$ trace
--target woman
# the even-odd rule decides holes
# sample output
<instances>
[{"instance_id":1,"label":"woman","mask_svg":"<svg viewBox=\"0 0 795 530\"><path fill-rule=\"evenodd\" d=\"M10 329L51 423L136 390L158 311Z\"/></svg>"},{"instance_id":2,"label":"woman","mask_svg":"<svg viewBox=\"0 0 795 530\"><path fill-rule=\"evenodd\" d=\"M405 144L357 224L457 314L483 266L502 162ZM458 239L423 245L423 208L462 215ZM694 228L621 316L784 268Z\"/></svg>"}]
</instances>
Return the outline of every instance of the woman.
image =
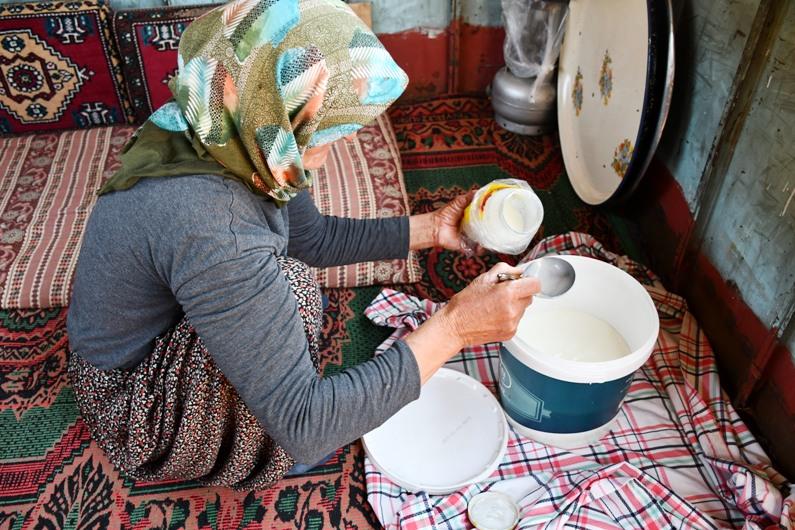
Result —
<instances>
[{"instance_id":1,"label":"woman","mask_svg":"<svg viewBox=\"0 0 795 530\"><path fill-rule=\"evenodd\" d=\"M171 86L176 100L157 110L124 151L121 170L107 183L89 220L79 260L68 322L71 352L69 369L78 405L93 437L118 467L137 479L183 478L246 489L265 488L298 464L311 464L375 427L419 395L420 385L463 346L509 338L538 286L532 279L496 284L496 272L514 270L503 263L475 281L408 338L376 358L328 378L317 375L317 336L322 312L319 290L307 268L405 256L410 248L461 248L458 224L469 197L461 196L433 214L365 221L320 216L305 189L312 183L306 171L322 164L332 142L351 134L386 109L403 90L408 80L374 36L344 4L335 0L236 1L209 12L186 29L179 47L179 72Z\"/></svg>"}]
</instances>

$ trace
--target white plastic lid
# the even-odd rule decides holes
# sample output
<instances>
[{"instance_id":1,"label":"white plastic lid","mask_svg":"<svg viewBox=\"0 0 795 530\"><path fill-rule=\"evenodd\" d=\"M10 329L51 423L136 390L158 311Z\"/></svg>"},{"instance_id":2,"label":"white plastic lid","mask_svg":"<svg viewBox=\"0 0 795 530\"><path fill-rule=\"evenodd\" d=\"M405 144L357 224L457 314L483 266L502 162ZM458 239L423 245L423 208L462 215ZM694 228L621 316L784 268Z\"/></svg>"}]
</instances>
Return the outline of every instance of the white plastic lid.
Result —
<instances>
[{"instance_id":1,"label":"white plastic lid","mask_svg":"<svg viewBox=\"0 0 795 530\"><path fill-rule=\"evenodd\" d=\"M468 515L471 523L479 530L510 530L514 528L518 522L519 516L519 509L516 503L507 494L497 491L486 491L474 496L468 503Z\"/></svg>"},{"instance_id":2,"label":"white plastic lid","mask_svg":"<svg viewBox=\"0 0 795 530\"><path fill-rule=\"evenodd\" d=\"M429 494L448 494L472 483L484 480L496 470L505 453L508 437L508 426L499 402L480 382L458 371L442 368L423 386L419 399L407 405L382 425L362 437L364 448L373 465L395 483L412 492L423 491Z\"/></svg>"}]
</instances>

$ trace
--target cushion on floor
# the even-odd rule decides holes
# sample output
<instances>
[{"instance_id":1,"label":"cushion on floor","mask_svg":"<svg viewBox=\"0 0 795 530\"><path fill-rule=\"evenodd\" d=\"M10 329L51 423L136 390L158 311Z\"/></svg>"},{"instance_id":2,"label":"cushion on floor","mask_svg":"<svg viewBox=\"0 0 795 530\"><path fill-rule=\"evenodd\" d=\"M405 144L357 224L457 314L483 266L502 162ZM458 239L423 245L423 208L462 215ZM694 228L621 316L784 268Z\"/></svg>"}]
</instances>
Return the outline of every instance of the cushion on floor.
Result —
<instances>
[{"instance_id":1,"label":"cushion on floor","mask_svg":"<svg viewBox=\"0 0 795 530\"><path fill-rule=\"evenodd\" d=\"M46 134L0 138L0 234L0 308L42 308L68 305L71 283L84 228L101 183L118 168L120 151L134 130L133 126L115 126ZM408 201L393 132L388 117L382 116L370 126L363 128L355 140L334 148L325 167L317 171L313 194L322 213L363 218L408 215ZM395 260L318 270L317 277L322 286L335 287L370 285L376 283L405 283L418 281L420 274L416 257L412 255L409 260Z\"/></svg>"},{"instance_id":2,"label":"cushion on floor","mask_svg":"<svg viewBox=\"0 0 795 530\"><path fill-rule=\"evenodd\" d=\"M69 2L44 2L0 5L0 133L19 133L87 127L128 122L128 104L124 92L119 61L111 40L109 9L102 0L84 0Z\"/></svg>"},{"instance_id":3,"label":"cushion on floor","mask_svg":"<svg viewBox=\"0 0 795 530\"><path fill-rule=\"evenodd\" d=\"M7 308L49 307L67 305L75 266L85 224L96 199L96 191L104 180L119 167L118 155L134 130L133 126L115 126L0 139L0 229L0 306Z\"/></svg>"},{"instance_id":4,"label":"cushion on floor","mask_svg":"<svg viewBox=\"0 0 795 530\"><path fill-rule=\"evenodd\" d=\"M152 9L138 9L122 10L115 13L113 21L114 33L121 57L123 74L132 105L135 121L139 123L145 121L152 112L169 100L172 96L167 84L176 71L178 46L183 30L196 18L214 6L203 5L186 7L160 7Z\"/></svg>"},{"instance_id":5,"label":"cushion on floor","mask_svg":"<svg viewBox=\"0 0 795 530\"><path fill-rule=\"evenodd\" d=\"M361 129L354 140L335 143L326 164L316 172L312 193L318 207L324 214L357 218L379 218L409 215L409 206L399 154L392 125L387 115L380 115L374 123ZM420 280L421 272L416 255L412 251L406 261L401 259L362 263L316 270L316 276L321 286L330 287L353 287L377 284L412 283Z\"/></svg>"}]
</instances>

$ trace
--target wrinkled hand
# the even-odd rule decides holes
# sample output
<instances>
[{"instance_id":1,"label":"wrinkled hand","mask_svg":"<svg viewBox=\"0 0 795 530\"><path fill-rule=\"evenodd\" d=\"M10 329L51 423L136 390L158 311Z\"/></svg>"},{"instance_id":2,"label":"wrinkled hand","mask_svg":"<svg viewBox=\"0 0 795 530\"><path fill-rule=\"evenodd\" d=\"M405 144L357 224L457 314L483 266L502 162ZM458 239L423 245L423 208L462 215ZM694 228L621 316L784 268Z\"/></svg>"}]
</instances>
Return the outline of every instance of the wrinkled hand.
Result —
<instances>
[{"instance_id":1,"label":"wrinkled hand","mask_svg":"<svg viewBox=\"0 0 795 530\"><path fill-rule=\"evenodd\" d=\"M505 263L498 263L487 272L479 276L469 285L453 297L444 309L447 323L464 346L509 340L515 335L518 325L526 309L532 302L533 295L539 293L540 285L536 278L526 278L498 283L497 278L498 273L522 273L522 268L512 267Z\"/></svg>"},{"instance_id":2,"label":"wrinkled hand","mask_svg":"<svg viewBox=\"0 0 795 530\"><path fill-rule=\"evenodd\" d=\"M467 249L460 230L462 217L466 208L472 200L475 192L473 191L466 194L462 194L456 197L443 207L437 210L432 213L435 230L435 246L451 250L463 250Z\"/></svg>"},{"instance_id":3,"label":"wrinkled hand","mask_svg":"<svg viewBox=\"0 0 795 530\"><path fill-rule=\"evenodd\" d=\"M497 283L497 274L502 273L520 273L521 269L500 262L486 273L479 276L418 328L407 336L405 340L415 357L422 382L427 382L441 366L464 347L507 340L513 337L526 308L531 304L533 295L539 292L540 284L536 278L527 278Z\"/></svg>"}]
</instances>

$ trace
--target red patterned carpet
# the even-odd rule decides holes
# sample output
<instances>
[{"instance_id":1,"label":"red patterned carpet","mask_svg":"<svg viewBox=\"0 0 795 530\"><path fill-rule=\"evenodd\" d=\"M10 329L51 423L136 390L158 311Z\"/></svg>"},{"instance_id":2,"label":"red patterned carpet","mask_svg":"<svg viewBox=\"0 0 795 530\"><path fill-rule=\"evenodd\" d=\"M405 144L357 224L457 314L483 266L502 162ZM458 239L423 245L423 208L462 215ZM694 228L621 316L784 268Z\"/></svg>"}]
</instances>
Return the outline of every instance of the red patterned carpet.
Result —
<instances>
[{"instance_id":1,"label":"red patterned carpet","mask_svg":"<svg viewBox=\"0 0 795 530\"><path fill-rule=\"evenodd\" d=\"M335 458L311 474L288 479L268 490L240 494L224 488L206 488L190 482L138 483L119 474L91 440L80 418L65 373L67 339L64 326L67 308L47 310L0 310L0 530L31 528L70 528L93 529L116 528L187 528L360 529L380 526L366 501L361 445L355 442L339 450ZM540 236L572 230L590 233L612 250L638 255L628 238L629 229L622 219L588 208L578 200L565 177L557 137L521 138L496 127L487 101L470 98L452 98L394 108L391 114L401 151L413 213L429 211L459 193L497 178L513 176L527 180L538 192L547 212ZM376 287L327 290L330 303L325 315L322 363L327 375L367 359L377 344L389 335L389 330L372 326L360 315L380 289ZM431 250L421 253L422 282L396 288L424 297L443 301L497 261L500 256L467 257L448 251Z\"/></svg>"}]
</instances>

